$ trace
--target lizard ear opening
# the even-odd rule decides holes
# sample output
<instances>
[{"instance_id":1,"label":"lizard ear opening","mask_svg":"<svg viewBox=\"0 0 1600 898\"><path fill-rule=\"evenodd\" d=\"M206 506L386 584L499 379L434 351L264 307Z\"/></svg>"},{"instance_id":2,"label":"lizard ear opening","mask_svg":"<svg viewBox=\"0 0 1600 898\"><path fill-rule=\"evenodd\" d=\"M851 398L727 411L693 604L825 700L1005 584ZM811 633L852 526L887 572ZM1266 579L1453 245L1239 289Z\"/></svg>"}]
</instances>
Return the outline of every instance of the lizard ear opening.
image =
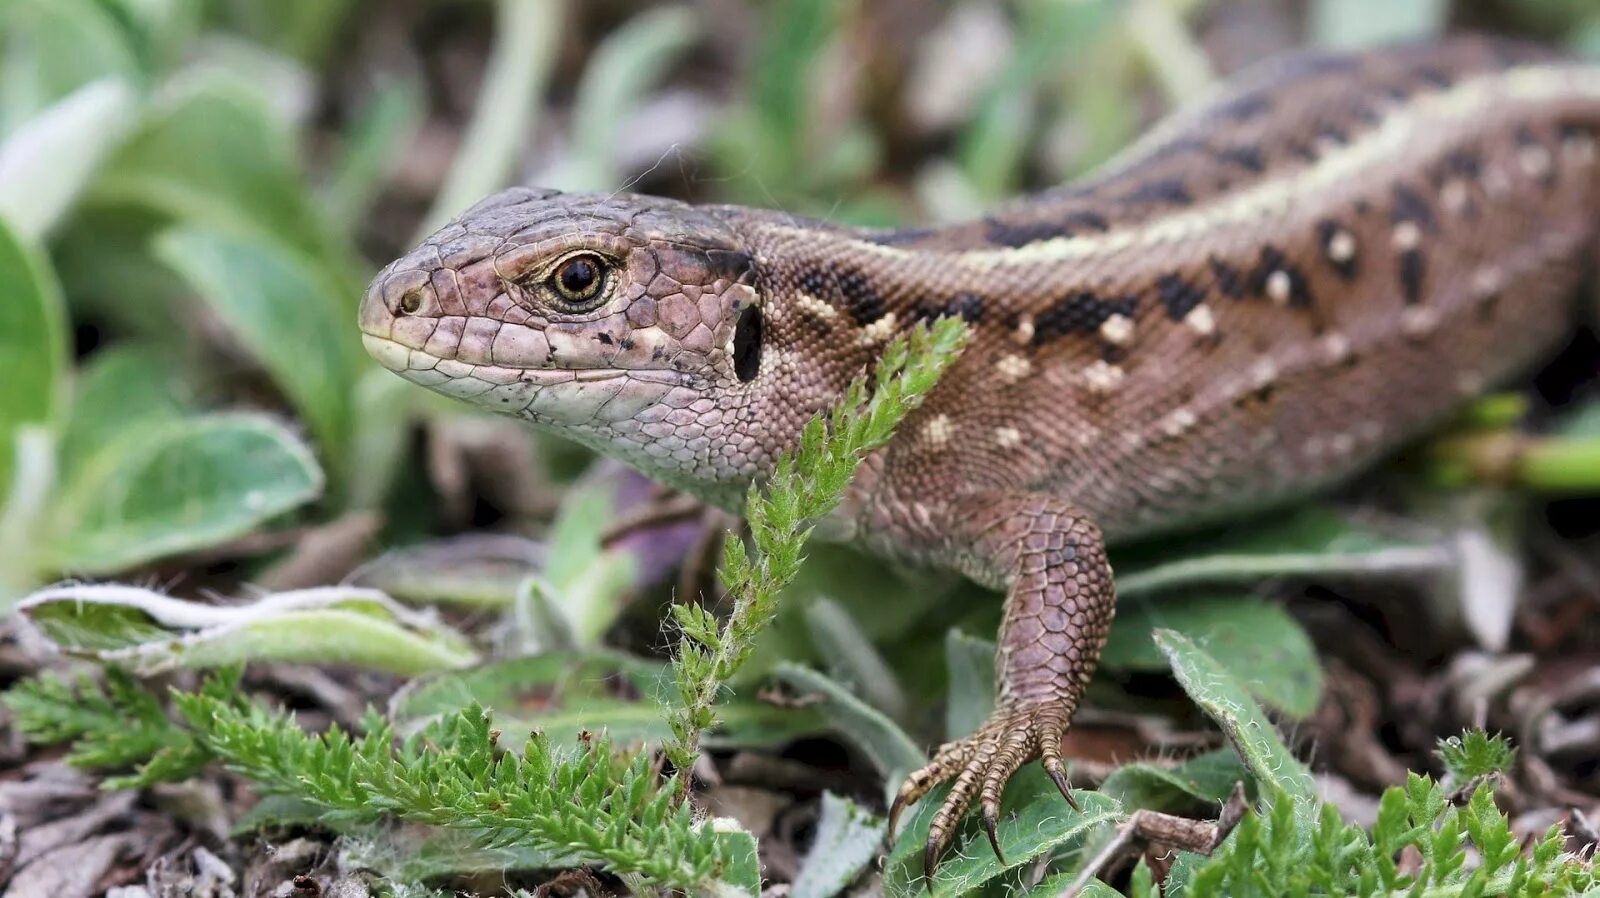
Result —
<instances>
[{"instance_id":1,"label":"lizard ear opening","mask_svg":"<svg viewBox=\"0 0 1600 898\"><path fill-rule=\"evenodd\" d=\"M762 317L759 307L751 306L741 311L735 326L732 345L732 352L735 372L740 382L749 382L757 376L760 367L762 343Z\"/></svg>"}]
</instances>

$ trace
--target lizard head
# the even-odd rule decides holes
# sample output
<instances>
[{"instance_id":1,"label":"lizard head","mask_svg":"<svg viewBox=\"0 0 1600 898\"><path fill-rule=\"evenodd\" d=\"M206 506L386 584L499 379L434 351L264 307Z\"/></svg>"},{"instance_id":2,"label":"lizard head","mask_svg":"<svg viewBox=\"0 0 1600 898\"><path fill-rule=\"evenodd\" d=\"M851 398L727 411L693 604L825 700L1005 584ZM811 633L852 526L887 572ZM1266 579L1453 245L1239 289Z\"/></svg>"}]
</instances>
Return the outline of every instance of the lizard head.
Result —
<instances>
[{"instance_id":1,"label":"lizard head","mask_svg":"<svg viewBox=\"0 0 1600 898\"><path fill-rule=\"evenodd\" d=\"M368 351L381 364L411 381L495 412L513 415L630 463L672 484L727 505L767 463L759 449L788 441L770 438L759 429L804 424L762 413L762 310L755 261L730 224L711 209L653 197L513 189L479 203L377 275L361 304L360 324Z\"/></svg>"}]
</instances>

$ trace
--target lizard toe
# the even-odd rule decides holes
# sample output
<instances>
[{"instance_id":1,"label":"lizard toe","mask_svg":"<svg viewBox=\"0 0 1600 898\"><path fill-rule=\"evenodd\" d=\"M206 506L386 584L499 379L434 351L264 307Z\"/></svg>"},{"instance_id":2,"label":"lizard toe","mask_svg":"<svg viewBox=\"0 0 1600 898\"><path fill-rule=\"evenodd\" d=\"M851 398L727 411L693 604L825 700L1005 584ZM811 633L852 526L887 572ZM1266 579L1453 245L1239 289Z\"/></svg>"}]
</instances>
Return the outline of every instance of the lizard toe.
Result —
<instances>
[{"instance_id":1,"label":"lizard toe","mask_svg":"<svg viewBox=\"0 0 1600 898\"><path fill-rule=\"evenodd\" d=\"M997 857L1005 864L998 833L1001 799L1006 783L1023 764L1042 758L1047 773L1074 809L1079 808L1068 789L1059 743L1067 717L1057 709L1022 705L997 709L986 724L972 735L943 745L930 763L906 778L890 810L889 832L892 838L900 813L942 782L953 781L953 786L930 822L924 854L924 871L930 881L941 857L954 839L963 817L976 799L979 806L984 830Z\"/></svg>"}]
</instances>

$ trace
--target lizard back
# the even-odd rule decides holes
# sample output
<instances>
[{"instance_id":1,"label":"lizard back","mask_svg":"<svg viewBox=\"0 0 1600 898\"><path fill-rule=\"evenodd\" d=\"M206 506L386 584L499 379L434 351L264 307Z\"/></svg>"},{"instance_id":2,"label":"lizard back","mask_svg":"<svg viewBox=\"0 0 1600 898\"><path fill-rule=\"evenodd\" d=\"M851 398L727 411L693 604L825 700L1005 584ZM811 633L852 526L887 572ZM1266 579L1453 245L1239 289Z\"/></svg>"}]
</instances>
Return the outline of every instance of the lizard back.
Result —
<instances>
[{"instance_id":1,"label":"lizard back","mask_svg":"<svg viewBox=\"0 0 1600 898\"><path fill-rule=\"evenodd\" d=\"M950 313L968 319L977 337L964 358L872 467L855 507L868 536L883 524L915 522L917 503L969 488L1024 487L1060 494L1094 517L1112 539L1183 526L1296 494L1350 474L1460 404L1534 362L1570 330L1576 288L1600 243L1600 70L1507 41L1467 40L1359 54L1311 54L1263 65L1223 97L1163 124L1096 176L955 227L862 234L763 214L732 213L752 239L773 343L826 369L855 370L888 335L917 320Z\"/></svg>"}]
</instances>

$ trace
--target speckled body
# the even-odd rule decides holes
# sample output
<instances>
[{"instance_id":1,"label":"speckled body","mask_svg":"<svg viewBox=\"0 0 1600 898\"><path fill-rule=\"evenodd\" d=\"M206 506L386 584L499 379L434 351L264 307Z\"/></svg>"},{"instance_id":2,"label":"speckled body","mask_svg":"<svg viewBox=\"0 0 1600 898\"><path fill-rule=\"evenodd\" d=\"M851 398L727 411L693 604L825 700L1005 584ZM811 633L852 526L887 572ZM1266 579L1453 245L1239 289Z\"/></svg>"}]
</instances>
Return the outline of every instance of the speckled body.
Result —
<instances>
[{"instance_id":1,"label":"speckled body","mask_svg":"<svg viewBox=\"0 0 1600 898\"><path fill-rule=\"evenodd\" d=\"M974 330L970 348L888 447L870 459L829 532L893 557L947 566L1009 593L997 662L1002 692L995 718L974 736L949 744L905 785L897 808L946 778L957 783L930 832L930 867L969 801L979 798L991 827L1005 778L1035 756L1062 785L1059 739L1098 657L1115 605L1103 542L1196 523L1316 488L1365 466L1468 398L1532 364L1569 330L1577 287L1600 245L1600 70L1503 42L1470 39L1359 55L1301 55L1259 68L1214 102L1168 121L1093 179L1028 199L976 222L930 230L861 232L763 210L515 189L485 202L378 276L361 314L370 349L383 363L428 386L557 430L727 507L900 331L940 315L962 316ZM604 294L592 308L564 303L550 278L575 253L596 254L608 270Z\"/></svg>"}]
</instances>

